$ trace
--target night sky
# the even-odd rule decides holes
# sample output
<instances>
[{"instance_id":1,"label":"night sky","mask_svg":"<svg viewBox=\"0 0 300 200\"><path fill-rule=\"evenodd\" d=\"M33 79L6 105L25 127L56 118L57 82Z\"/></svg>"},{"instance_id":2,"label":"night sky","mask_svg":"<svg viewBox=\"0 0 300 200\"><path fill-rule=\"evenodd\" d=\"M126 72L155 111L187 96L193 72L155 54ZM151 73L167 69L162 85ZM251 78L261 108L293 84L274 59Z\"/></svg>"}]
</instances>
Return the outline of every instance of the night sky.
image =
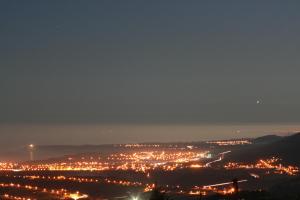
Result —
<instances>
[{"instance_id":1,"label":"night sky","mask_svg":"<svg viewBox=\"0 0 300 200\"><path fill-rule=\"evenodd\" d=\"M5 146L9 140L11 144L19 145L33 142L45 144L61 143L65 144L92 143L110 143L145 141L170 141L196 140L239 136L236 132L249 136L261 134L271 131L279 132L297 129L300 119L300 2L296 1L156 1L66 1L28 1L1 0L0 5L0 121L1 146Z\"/></svg>"}]
</instances>

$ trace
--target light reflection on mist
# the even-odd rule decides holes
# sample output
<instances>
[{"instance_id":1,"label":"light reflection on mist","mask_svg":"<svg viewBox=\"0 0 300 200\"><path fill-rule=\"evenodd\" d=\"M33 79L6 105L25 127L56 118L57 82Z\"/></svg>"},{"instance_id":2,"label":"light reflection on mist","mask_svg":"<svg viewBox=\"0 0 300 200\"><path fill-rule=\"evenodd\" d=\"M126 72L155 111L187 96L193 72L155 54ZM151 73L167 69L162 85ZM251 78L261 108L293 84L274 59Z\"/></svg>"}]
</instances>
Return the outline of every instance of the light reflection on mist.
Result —
<instances>
[{"instance_id":1,"label":"light reflection on mist","mask_svg":"<svg viewBox=\"0 0 300 200\"><path fill-rule=\"evenodd\" d=\"M72 145L95 144L131 143L140 142L176 142L195 141L219 139L254 137L270 134L288 134L294 132L300 131L300 124L180 124L96 124L0 124L1 140L1 149L13 148L31 143L43 145L58 144Z\"/></svg>"}]
</instances>

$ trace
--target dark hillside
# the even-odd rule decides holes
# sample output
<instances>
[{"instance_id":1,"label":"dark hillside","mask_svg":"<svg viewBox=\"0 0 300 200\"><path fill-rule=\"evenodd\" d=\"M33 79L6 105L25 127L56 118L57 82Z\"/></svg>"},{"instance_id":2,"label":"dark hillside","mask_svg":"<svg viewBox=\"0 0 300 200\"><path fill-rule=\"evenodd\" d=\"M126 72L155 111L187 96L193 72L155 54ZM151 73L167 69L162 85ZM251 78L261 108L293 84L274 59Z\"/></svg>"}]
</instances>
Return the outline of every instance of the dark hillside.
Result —
<instances>
[{"instance_id":1,"label":"dark hillside","mask_svg":"<svg viewBox=\"0 0 300 200\"><path fill-rule=\"evenodd\" d=\"M273 142L265 144L260 143L258 144L254 144L248 147L243 149L239 149L238 151L234 151L225 158L225 161L229 161L229 160L233 161L246 162L252 162L257 160L261 158L268 158L274 156L281 158L284 163L292 164L300 166L300 155L299 157L300 149L300 133L296 133L296 134L278 139L278 138ZM272 138L274 139L273 135L272 137L268 138L268 139ZM261 137L258 141L262 141ZM264 141L267 138L263 138Z\"/></svg>"}]
</instances>

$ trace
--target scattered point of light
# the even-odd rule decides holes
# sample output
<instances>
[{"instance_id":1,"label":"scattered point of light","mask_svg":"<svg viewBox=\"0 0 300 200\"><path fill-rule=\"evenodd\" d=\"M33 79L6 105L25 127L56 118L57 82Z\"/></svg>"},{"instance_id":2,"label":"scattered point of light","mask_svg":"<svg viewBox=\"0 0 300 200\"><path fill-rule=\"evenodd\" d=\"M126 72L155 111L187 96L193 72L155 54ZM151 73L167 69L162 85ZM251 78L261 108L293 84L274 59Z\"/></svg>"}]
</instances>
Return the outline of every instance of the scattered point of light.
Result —
<instances>
[{"instance_id":1,"label":"scattered point of light","mask_svg":"<svg viewBox=\"0 0 300 200\"><path fill-rule=\"evenodd\" d=\"M257 99L256 104L260 104L261 102L262 101L258 100Z\"/></svg>"},{"instance_id":2,"label":"scattered point of light","mask_svg":"<svg viewBox=\"0 0 300 200\"><path fill-rule=\"evenodd\" d=\"M29 148L34 148L34 144L29 144Z\"/></svg>"}]
</instances>

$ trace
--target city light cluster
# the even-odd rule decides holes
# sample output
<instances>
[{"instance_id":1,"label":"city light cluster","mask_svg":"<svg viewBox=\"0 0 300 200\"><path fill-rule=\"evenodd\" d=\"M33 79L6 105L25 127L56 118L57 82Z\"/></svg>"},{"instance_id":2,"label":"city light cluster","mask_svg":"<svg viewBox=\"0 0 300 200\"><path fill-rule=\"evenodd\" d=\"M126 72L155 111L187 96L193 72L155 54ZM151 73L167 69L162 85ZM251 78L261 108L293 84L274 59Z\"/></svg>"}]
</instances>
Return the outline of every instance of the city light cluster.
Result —
<instances>
[{"instance_id":1,"label":"city light cluster","mask_svg":"<svg viewBox=\"0 0 300 200\"><path fill-rule=\"evenodd\" d=\"M274 170L274 173L284 174L291 175L289 176L297 175L299 172L299 168L295 166L284 166L283 164L279 163L280 159L274 157L270 159L260 159L257 163L253 164L234 163L234 162L227 163L224 167L227 169L269 169Z\"/></svg>"},{"instance_id":2,"label":"city light cluster","mask_svg":"<svg viewBox=\"0 0 300 200\"><path fill-rule=\"evenodd\" d=\"M0 195L1 198L9 200L38 200L35 198L30 198L18 196L6 194L5 194L1 196Z\"/></svg>"},{"instance_id":3,"label":"city light cluster","mask_svg":"<svg viewBox=\"0 0 300 200\"><path fill-rule=\"evenodd\" d=\"M219 141L209 141L205 142L208 144L212 144L220 146L228 146L243 145L248 145L253 143L249 140L221 140Z\"/></svg>"},{"instance_id":4,"label":"city light cluster","mask_svg":"<svg viewBox=\"0 0 300 200\"><path fill-rule=\"evenodd\" d=\"M31 191L34 193L38 193L36 192L47 194L60 199L66 199L71 197L75 195L72 194L77 194L78 196L82 196L87 197L87 195L82 194L79 192L78 191L74 193L70 192L65 189L53 189L41 188L37 186L29 185L23 185L15 183L0 183L0 188L5 188L22 189L29 191ZM7 194L6 195L5 193L4 198L9 199L18 199L22 200L24 199L29 200L36 199L33 197L22 197L18 196L18 197ZM80 199L78 198L72 198L75 199Z\"/></svg>"},{"instance_id":5,"label":"city light cluster","mask_svg":"<svg viewBox=\"0 0 300 200\"><path fill-rule=\"evenodd\" d=\"M157 148L161 146L162 145L156 144L120 144L117 146L121 147L132 148L148 148L146 147L154 148L152 147Z\"/></svg>"},{"instance_id":6,"label":"city light cluster","mask_svg":"<svg viewBox=\"0 0 300 200\"><path fill-rule=\"evenodd\" d=\"M166 171L172 171L176 169L185 167L187 163L198 161L202 159L207 157L208 151L203 152L193 151L136 151L138 152L120 153L112 154L99 160L92 160L86 161L82 160L78 161L70 157L66 160L60 162L44 163L17 164L9 163L2 163L0 170L13 171L93 171L116 170L131 170L139 172L144 172L159 169Z\"/></svg>"},{"instance_id":7,"label":"city light cluster","mask_svg":"<svg viewBox=\"0 0 300 200\"><path fill-rule=\"evenodd\" d=\"M204 196L210 193L217 193L225 195L234 193L235 191L234 187L232 187L233 183L234 182L226 182L222 183L219 183L210 185L200 186L195 186L186 194L193 195L202 195ZM248 180L243 179L245 180L239 180L238 183L248 182L246 181Z\"/></svg>"},{"instance_id":8,"label":"city light cluster","mask_svg":"<svg viewBox=\"0 0 300 200\"><path fill-rule=\"evenodd\" d=\"M18 167L18 164L17 163L7 162L0 162L0 171L12 171L10 170L14 169Z\"/></svg>"},{"instance_id":9,"label":"city light cluster","mask_svg":"<svg viewBox=\"0 0 300 200\"><path fill-rule=\"evenodd\" d=\"M104 183L117 185L128 186L142 186L144 185L140 182L135 181L121 180L106 178L101 179L89 178L74 177L58 176L48 176L30 175L22 175L24 176L18 175L6 175L6 177L15 178L19 178L33 180L40 180L59 181L68 181L82 183Z\"/></svg>"}]
</instances>

